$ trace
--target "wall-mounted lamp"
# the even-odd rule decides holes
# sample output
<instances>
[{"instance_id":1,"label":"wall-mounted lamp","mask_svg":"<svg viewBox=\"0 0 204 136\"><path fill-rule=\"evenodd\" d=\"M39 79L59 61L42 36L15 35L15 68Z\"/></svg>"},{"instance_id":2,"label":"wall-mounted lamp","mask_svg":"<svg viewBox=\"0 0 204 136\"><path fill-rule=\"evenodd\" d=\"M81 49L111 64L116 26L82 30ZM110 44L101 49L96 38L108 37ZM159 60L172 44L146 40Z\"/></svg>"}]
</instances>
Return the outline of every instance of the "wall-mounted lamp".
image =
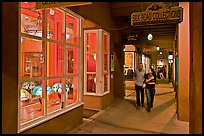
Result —
<instances>
[{"instance_id":1,"label":"wall-mounted lamp","mask_svg":"<svg viewBox=\"0 0 204 136\"><path fill-rule=\"evenodd\" d=\"M158 47L157 45L156 50L159 51L160 49L159 45Z\"/></svg>"},{"instance_id":2,"label":"wall-mounted lamp","mask_svg":"<svg viewBox=\"0 0 204 136\"><path fill-rule=\"evenodd\" d=\"M152 34L148 34L147 38L150 42L153 38L153 35Z\"/></svg>"},{"instance_id":3,"label":"wall-mounted lamp","mask_svg":"<svg viewBox=\"0 0 204 136\"><path fill-rule=\"evenodd\" d=\"M159 53L162 54L162 52Z\"/></svg>"}]
</instances>

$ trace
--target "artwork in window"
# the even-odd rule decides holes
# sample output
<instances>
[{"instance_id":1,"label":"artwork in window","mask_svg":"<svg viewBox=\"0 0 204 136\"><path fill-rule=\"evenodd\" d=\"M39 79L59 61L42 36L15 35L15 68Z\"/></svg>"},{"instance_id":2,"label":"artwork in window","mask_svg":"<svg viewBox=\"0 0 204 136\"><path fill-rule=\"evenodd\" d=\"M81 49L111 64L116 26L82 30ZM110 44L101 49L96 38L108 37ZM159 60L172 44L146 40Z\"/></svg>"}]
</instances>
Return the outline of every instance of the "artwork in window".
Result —
<instances>
[{"instance_id":1,"label":"artwork in window","mask_svg":"<svg viewBox=\"0 0 204 136\"><path fill-rule=\"evenodd\" d=\"M31 120L33 120L39 117L42 117L44 113L42 109L43 105L41 100L42 97L43 96L39 94L41 93L42 94L42 89L40 93L36 93L35 94L36 87L40 86L42 87L42 81L31 81L27 82L22 82L20 88L20 124L22 124Z\"/></svg>"}]
</instances>

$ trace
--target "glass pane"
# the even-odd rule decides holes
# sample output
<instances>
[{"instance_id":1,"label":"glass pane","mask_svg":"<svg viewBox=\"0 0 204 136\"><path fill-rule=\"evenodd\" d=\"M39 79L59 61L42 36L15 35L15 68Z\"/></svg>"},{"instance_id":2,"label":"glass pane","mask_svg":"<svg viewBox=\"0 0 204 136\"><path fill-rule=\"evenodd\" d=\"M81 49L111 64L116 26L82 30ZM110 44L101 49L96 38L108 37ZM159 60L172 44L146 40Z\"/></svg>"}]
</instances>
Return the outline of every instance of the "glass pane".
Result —
<instances>
[{"instance_id":1,"label":"glass pane","mask_svg":"<svg viewBox=\"0 0 204 136\"><path fill-rule=\"evenodd\" d=\"M47 72L48 76L62 76L64 72L64 49L63 45L49 42L48 44L47 42L48 47L47 45L47 64L48 64L47 68Z\"/></svg>"},{"instance_id":2,"label":"glass pane","mask_svg":"<svg viewBox=\"0 0 204 136\"><path fill-rule=\"evenodd\" d=\"M64 35L65 31L64 24L64 12L60 10L56 9L49 9L48 12L48 17L47 32L48 30L47 37L49 39L51 39L59 41L64 41Z\"/></svg>"},{"instance_id":3,"label":"glass pane","mask_svg":"<svg viewBox=\"0 0 204 136\"><path fill-rule=\"evenodd\" d=\"M87 54L87 72L96 72L96 53L91 53L93 54L88 53L90 54Z\"/></svg>"},{"instance_id":4,"label":"glass pane","mask_svg":"<svg viewBox=\"0 0 204 136\"><path fill-rule=\"evenodd\" d=\"M66 47L66 59L67 61L66 74L70 73L74 74L78 74L78 48L67 46Z\"/></svg>"},{"instance_id":5,"label":"glass pane","mask_svg":"<svg viewBox=\"0 0 204 136\"><path fill-rule=\"evenodd\" d=\"M45 97L43 96L42 95L42 90L44 90L44 81L31 81L27 82L21 82L20 91L20 124L22 124L28 121L35 119L44 115L43 110L44 101L41 99Z\"/></svg>"},{"instance_id":6,"label":"glass pane","mask_svg":"<svg viewBox=\"0 0 204 136\"><path fill-rule=\"evenodd\" d=\"M51 79L47 81L47 87L51 88L52 89L48 92L50 92L47 98L47 112L50 113L60 109L64 107L64 80L60 78L56 78L58 79Z\"/></svg>"},{"instance_id":7,"label":"glass pane","mask_svg":"<svg viewBox=\"0 0 204 136\"><path fill-rule=\"evenodd\" d=\"M21 32L24 33L36 36L42 37L42 27L44 22L43 21L43 17L42 10L34 10L36 3L37 2L21 2Z\"/></svg>"},{"instance_id":8,"label":"glass pane","mask_svg":"<svg viewBox=\"0 0 204 136\"><path fill-rule=\"evenodd\" d=\"M108 72L108 54L104 54L104 72Z\"/></svg>"},{"instance_id":9,"label":"glass pane","mask_svg":"<svg viewBox=\"0 0 204 136\"><path fill-rule=\"evenodd\" d=\"M108 91L108 74L104 74L104 92Z\"/></svg>"},{"instance_id":10,"label":"glass pane","mask_svg":"<svg viewBox=\"0 0 204 136\"><path fill-rule=\"evenodd\" d=\"M78 20L72 16L70 14L66 13L66 37L65 35L66 39L66 42L71 43L77 45L78 45Z\"/></svg>"},{"instance_id":11,"label":"glass pane","mask_svg":"<svg viewBox=\"0 0 204 136\"><path fill-rule=\"evenodd\" d=\"M104 34L104 53L108 53L109 43L109 36L106 34Z\"/></svg>"},{"instance_id":12,"label":"glass pane","mask_svg":"<svg viewBox=\"0 0 204 136\"><path fill-rule=\"evenodd\" d=\"M125 66L128 67L133 67L133 64L134 52L125 52Z\"/></svg>"},{"instance_id":13,"label":"glass pane","mask_svg":"<svg viewBox=\"0 0 204 136\"><path fill-rule=\"evenodd\" d=\"M86 37L87 39L85 44L87 48L87 52L90 52L95 53L96 51L97 40L96 37L96 33L86 33Z\"/></svg>"},{"instance_id":14,"label":"glass pane","mask_svg":"<svg viewBox=\"0 0 204 136\"><path fill-rule=\"evenodd\" d=\"M96 93L96 74L87 74L87 92L91 92Z\"/></svg>"},{"instance_id":15,"label":"glass pane","mask_svg":"<svg viewBox=\"0 0 204 136\"><path fill-rule=\"evenodd\" d=\"M21 74L20 74L22 78L25 77L25 78L40 77L44 77L44 73L45 65L44 61L45 59L45 46L41 44L43 43L41 41L33 39L22 37L21 38Z\"/></svg>"},{"instance_id":16,"label":"glass pane","mask_svg":"<svg viewBox=\"0 0 204 136\"><path fill-rule=\"evenodd\" d=\"M65 84L66 86L66 95L67 93L66 98L66 105L69 105L77 102L78 98L77 99L78 93L78 77L76 76L69 76L71 77L67 77L66 80Z\"/></svg>"}]
</instances>

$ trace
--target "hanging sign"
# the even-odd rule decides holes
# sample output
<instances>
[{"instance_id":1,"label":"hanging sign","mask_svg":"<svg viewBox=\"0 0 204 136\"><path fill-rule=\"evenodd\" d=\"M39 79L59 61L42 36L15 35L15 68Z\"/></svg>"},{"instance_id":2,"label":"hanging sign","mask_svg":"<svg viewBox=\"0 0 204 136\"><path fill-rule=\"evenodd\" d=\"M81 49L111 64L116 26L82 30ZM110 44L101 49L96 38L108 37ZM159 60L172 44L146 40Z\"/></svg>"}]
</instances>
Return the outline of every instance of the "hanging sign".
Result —
<instances>
[{"instance_id":1,"label":"hanging sign","mask_svg":"<svg viewBox=\"0 0 204 136\"><path fill-rule=\"evenodd\" d=\"M166 8L164 4L162 3L154 3L150 5L149 5L144 12L133 12L131 15L131 25L134 26L150 24L162 24L175 23L179 23L183 21L183 8L181 7L176 7Z\"/></svg>"},{"instance_id":2,"label":"hanging sign","mask_svg":"<svg viewBox=\"0 0 204 136\"><path fill-rule=\"evenodd\" d=\"M92 4L92 2L36 2L36 9L41 9L50 8L65 7L77 6L86 5Z\"/></svg>"}]
</instances>

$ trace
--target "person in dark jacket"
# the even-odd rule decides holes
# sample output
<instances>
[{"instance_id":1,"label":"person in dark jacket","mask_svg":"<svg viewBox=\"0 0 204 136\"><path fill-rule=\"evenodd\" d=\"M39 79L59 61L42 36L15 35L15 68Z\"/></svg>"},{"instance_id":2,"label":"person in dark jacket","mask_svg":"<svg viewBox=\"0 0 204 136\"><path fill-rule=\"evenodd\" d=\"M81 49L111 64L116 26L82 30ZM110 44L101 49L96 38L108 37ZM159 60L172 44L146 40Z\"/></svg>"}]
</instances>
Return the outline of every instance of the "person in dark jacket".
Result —
<instances>
[{"instance_id":1,"label":"person in dark jacket","mask_svg":"<svg viewBox=\"0 0 204 136\"><path fill-rule=\"evenodd\" d=\"M147 71L149 72L145 75L146 91L147 107L147 112L150 112L151 110L151 108L153 108L154 97L156 89L155 91L156 77L156 75L153 69L151 68Z\"/></svg>"}]
</instances>

